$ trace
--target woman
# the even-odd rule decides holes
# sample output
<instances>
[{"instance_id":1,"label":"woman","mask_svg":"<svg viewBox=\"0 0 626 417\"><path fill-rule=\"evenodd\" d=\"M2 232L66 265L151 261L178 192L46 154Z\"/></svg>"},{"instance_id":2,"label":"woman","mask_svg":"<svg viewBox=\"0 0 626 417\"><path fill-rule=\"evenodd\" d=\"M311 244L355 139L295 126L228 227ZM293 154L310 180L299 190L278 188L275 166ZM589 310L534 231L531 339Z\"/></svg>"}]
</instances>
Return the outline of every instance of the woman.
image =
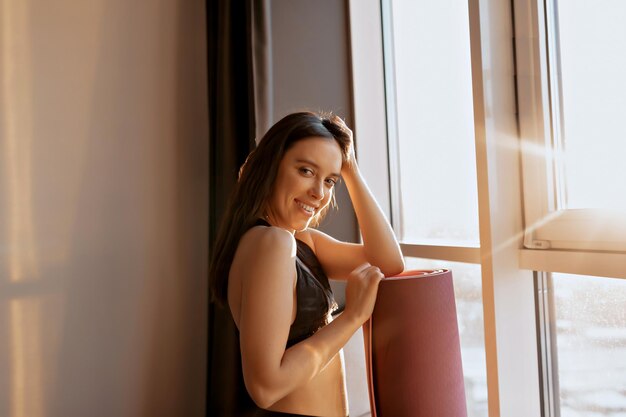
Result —
<instances>
[{"instance_id":1,"label":"woman","mask_svg":"<svg viewBox=\"0 0 626 417\"><path fill-rule=\"evenodd\" d=\"M286 412L299 415L345 417L348 410L341 350L353 334L370 316L374 306L379 282L383 276L398 274L404 267L402 255L392 230L362 178L355 158L352 132L339 117L304 112L287 115L269 130L241 168L239 181L230 201L217 241L210 272L212 294L217 301L228 304L239 333L243 375L247 391L258 407L257 416L284 416ZM318 224L334 197L334 187L341 177L345 181L356 213L363 239L362 245L340 242L311 227ZM345 310L333 320L330 314L336 306L326 277L347 281Z\"/></svg>"}]
</instances>

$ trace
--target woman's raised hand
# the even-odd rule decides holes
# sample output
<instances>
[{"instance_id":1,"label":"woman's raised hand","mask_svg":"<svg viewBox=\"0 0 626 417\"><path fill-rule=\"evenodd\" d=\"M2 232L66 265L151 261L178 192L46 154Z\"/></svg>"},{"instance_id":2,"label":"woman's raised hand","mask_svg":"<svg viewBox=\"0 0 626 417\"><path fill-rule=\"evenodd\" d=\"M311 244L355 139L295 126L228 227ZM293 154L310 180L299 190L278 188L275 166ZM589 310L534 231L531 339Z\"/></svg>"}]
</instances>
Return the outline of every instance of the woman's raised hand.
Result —
<instances>
[{"instance_id":1,"label":"woman's raised hand","mask_svg":"<svg viewBox=\"0 0 626 417\"><path fill-rule=\"evenodd\" d=\"M347 315L358 321L359 325L368 320L373 311L376 299L379 283L384 276L378 267L370 265L369 263L364 263L353 270L348 277L346 289L346 306L343 314Z\"/></svg>"},{"instance_id":2,"label":"woman's raised hand","mask_svg":"<svg viewBox=\"0 0 626 417\"><path fill-rule=\"evenodd\" d=\"M353 134L352 130L348 127L344 120L338 116L334 115L331 121L338 126L346 133L350 140L350 144L347 159L344 163L342 167L342 174L348 169L352 169L356 168L356 161Z\"/></svg>"}]
</instances>

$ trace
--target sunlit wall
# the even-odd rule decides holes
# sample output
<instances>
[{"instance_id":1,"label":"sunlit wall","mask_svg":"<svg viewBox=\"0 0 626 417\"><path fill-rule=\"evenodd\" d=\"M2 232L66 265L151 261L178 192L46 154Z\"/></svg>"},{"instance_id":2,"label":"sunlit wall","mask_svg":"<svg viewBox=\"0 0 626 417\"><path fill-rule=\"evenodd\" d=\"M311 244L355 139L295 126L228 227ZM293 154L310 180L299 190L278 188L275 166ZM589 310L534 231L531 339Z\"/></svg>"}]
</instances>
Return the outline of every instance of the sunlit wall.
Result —
<instances>
[{"instance_id":1,"label":"sunlit wall","mask_svg":"<svg viewBox=\"0 0 626 417\"><path fill-rule=\"evenodd\" d=\"M0 416L21 417L64 416L195 416L204 414L206 337L207 130L205 16L204 1L135 1L107 0L35 2L31 0L0 0Z\"/></svg>"}]
</instances>

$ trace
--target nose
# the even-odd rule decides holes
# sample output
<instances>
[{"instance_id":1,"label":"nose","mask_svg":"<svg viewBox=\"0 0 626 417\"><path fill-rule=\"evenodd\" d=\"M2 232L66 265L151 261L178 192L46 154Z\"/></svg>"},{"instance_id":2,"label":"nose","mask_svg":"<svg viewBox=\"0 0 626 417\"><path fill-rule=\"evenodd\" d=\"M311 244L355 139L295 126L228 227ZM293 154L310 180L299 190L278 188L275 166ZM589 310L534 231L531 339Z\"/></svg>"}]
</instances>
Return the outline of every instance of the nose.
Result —
<instances>
[{"instance_id":1,"label":"nose","mask_svg":"<svg viewBox=\"0 0 626 417\"><path fill-rule=\"evenodd\" d=\"M311 197L317 200L319 200L323 199L324 195L324 186L323 181L319 180L315 180L312 184L309 190L309 193Z\"/></svg>"}]
</instances>

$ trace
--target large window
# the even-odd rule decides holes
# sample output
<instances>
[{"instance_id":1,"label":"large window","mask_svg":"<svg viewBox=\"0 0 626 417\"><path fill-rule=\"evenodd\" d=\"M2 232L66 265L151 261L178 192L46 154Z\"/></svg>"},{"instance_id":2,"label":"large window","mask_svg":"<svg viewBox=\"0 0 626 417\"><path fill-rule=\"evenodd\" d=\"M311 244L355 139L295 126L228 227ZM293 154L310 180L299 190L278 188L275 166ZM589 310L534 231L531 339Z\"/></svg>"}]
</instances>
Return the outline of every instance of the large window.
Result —
<instances>
[{"instance_id":1,"label":"large window","mask_svg":"<svg viewBox=\"0 0 626 417\"><path fill-rule=\"evenodd\" d=\"M403 242L436 245L479 246L478 215L470 61L468 12L466 3L449 0L432 2L408 0L394 0L389 3L387 77L394 80L388 94L390 115L389 123L396 126L395 135L389 139L396 142L397 169L391 173L398 175L391 179L400 186L394 202L400 207L400 219L396 219L395 226Z\"/></svg>"},{"instance_id":2,"label":"large window","mask_svg":"<svg viewBox=\"0 0 626 417\"><path fill-rule=\"evenodd\" d=\"M623 162L626 151L626 125L622 120L626 110L626 56L622 51L626 50L626 2L619 0L604 0L597 2L578 0L534 2L537 12L534 31L537 40L533 62L522 57L520 72L533 74L531 78L520 78L520 95L535 94L531 100L522 100L521 112L522 118L521 130L526 152L524 156L526 208L528 224L526 246L530 248L551 248L614 251L626 251L626 194L621 189L626 176L626 166ZM532 68L532 62L539 64Z\"/></svg>"},{"instance_id":3,"label":"large window","mask_svg":"<svg viewBox=\"0 0 626 417\"><path fill-rule=\"evenodd\" d=\"M625 414L625 347L626 199L621 183L625 181L626 125L620 119L626 108L626 2L618 0L514 0L510 2L483 0L430 2L406 0L350 0L352 37L357 135L361 141L360 162L365 162L368 183L379 181L378 199L386 201L409 268L449 268L453 271L469 416L614 417ZM383 42L368 36L382 19ZM366 16L363 9L379 10Z\"/></svg>"}]
</instances>

